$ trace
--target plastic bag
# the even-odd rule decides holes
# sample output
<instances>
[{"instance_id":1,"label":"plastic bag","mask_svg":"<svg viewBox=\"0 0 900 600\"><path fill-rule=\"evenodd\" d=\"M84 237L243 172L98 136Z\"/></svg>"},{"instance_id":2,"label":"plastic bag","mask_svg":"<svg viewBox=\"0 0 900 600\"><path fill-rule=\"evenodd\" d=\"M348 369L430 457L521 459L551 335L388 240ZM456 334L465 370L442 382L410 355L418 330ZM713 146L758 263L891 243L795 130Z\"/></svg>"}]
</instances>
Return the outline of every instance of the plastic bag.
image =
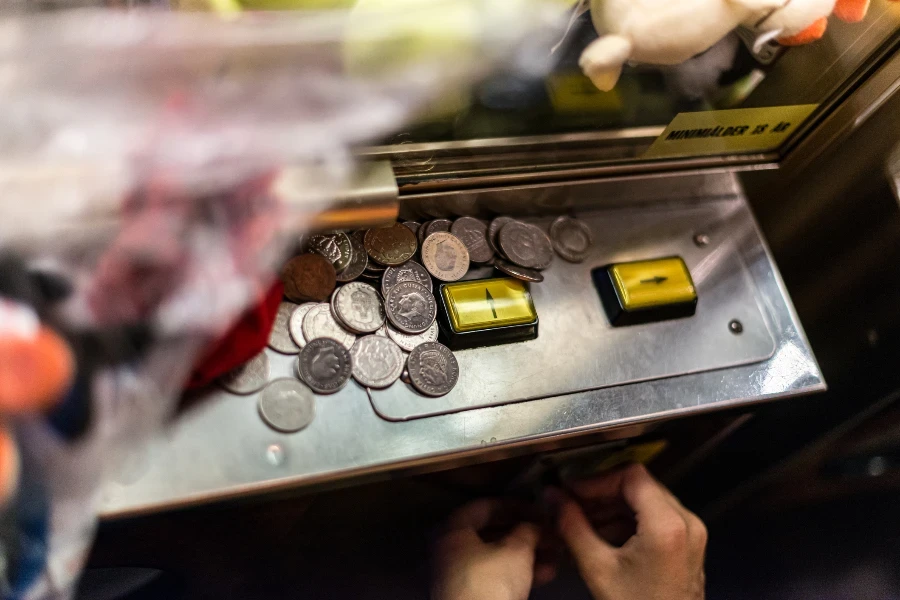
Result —
<instances>
[{"instance_id":1,"label":"plastic bag","mask_svg":"<svg viewBox=\"0 0 900 600\"><path fill-rule=\"evenodd\" d=\"M66 398L54 413L17 417L15 427L21 458L19 493L0 521L8 598L68 598L92 539L98 485L120 451L146 439L169 419L196 356L246 308L264 295L287 248L354 173L353 147L393 132L435 98L469 85L496 68L542 72L551 65L540 49L563 17L559 5L523 0L371 1L344 12L216 15L82 10L0 19L0 257L9 268L0 268L0 337L33 335L37 328L15 329L13 322L43 323L62 333L74 349L78 372ZM10 375L0 364L0 397Z\"/></svg>"}]
</instances>

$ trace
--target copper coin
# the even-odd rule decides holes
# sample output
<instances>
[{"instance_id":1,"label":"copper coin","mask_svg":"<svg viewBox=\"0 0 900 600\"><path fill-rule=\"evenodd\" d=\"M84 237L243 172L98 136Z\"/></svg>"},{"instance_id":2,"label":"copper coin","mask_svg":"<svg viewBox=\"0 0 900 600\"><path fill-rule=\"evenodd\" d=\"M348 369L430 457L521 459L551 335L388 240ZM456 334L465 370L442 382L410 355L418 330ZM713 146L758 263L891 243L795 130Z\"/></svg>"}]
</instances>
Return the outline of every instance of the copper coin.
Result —
<instances>
[{"instance_id":1,"label":"copper coin","mask_svg":"<svg viewBox=\"0 0 900 600\"><path fill-rule=\"evenodd\" d=\"M462 241L468 250L471 261L478 263L486 263L493 257L494 252L488 244L487 237L488 224L480 220L470 217L461 217L454 222L451 227L450 232Z\"/></svg>"},{"instance_id":2,"label":"copper coin","mask_svg":"<svg viewBox=\"0 0 900 600\"><path fill-rule=\"evenodd\" d=\"M384 228L370 229L365 236L365 247L370 257L380 264L388 266L396 266L404 263L414 255L417 249L416 235L403 225L396 222L393 226Z\"/></svg>"},{"instance_id":3,"label":"copper coin","mask_svg":"<svg viewBox=\"0 0 900 600\"><path fill-rule=\"evenodd\" d=\"M281 273L281 279L284 284L286 297L294 302L300 303L311 301L321 302L328 298L336 286L336 275L334 267L328 259L318 254L308 253L292 258L284 267Z\"/></svg>"},{"instance_id":4,"label":"copper coin","mask_svg":"<svg viewBox=\"0 0 900 600\"><path fill-rule=\"evenodd\" d=\"M424 265L429 272L437 279L448 282L460 280L467 272L470 263L468 251L463 243L449 232L439 232L429 235L426 239L421 252Z\"/></svg>"},{"instance_id":5,"label":"copper coin","mask_svg":"<svg viewBox=\"0 0 900 600\"><path fill-rule=\"evenodd\" d=\"M499 245L498 235L503 226L515 219L505 216L501 216L492 220L489 226L487 238L490 246L496 253L505 258L505 255Z\"/></svg>"},{"instance_id":6,"label":"copper coin","mask_svg":"<svg viewBox=\"0 0 900 600\"><path fill-rule=\"evenodd\" d=\"M436 219L429 222L426 228L425 235L426 238L433 233L442 232L449 232L453 222L448 219L440 218L441 219Z\"/></svg>"}]
</instances>

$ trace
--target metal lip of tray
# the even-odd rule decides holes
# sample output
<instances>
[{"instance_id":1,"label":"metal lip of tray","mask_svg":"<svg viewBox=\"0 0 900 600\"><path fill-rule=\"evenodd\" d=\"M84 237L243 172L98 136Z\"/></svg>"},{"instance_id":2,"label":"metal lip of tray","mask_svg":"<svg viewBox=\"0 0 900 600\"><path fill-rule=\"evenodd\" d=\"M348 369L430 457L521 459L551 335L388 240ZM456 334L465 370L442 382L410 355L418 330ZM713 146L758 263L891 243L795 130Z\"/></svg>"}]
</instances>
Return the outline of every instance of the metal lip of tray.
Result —
<instances>
[{"instance_id":1,"label":"metal lip of tray","mask_svg":"<svg viewBox=\"0 0 900 600\"><path fill-rule=\"evenodd\" d=\"M552 185L554 196L565 199L564 211L599 202L636 215L665 211L693 227L680 235L707 234L711 244L691 249L681 245L674 253L651 247L652 225L637 226L628 238L630 250L612 254L605 262L683 253L699 285L698 315L705 314L707 299L700 274L695 271L703 256L727 255L740 264L739 278L753 291L752 302L763 319L771 345L761 346L751 362L736 361L733 366L548 397L393 422L378 416L365 390L352 381L336 395L316 398L316 420L297 434L281 434L267 427L257 415L258 395L237 396L217 391L193 407L152 443L125 457L119 476L109 481L102 490L100 511L103 518L117 518L278 491L344 483L398 471L412 472L525 452L588 433L614 434L625 427L730 407L742 406L824 390L825 384L784 287L733 173L706 172ZM295 358L270 352L270 378L291 377ZM511 200L541 193L541 185L507 189ZM542 338L553 326L537 303ZM590 295L598 311L603 309L590 281L581 292ZM622 328L648 336L649 325ZM478 375L461 370L461 386ZM428 406L436 399L419 397L419 403ZM594 239L599 248L607 243L603 235ZM546 286L547 281L531 286L533 293ZM586 310L587 304L578 303L573 310ZM492 197L503 197L500 190L491 190ZM550 271L564 266L557 260Z\"/></svg>"}]
</instances>

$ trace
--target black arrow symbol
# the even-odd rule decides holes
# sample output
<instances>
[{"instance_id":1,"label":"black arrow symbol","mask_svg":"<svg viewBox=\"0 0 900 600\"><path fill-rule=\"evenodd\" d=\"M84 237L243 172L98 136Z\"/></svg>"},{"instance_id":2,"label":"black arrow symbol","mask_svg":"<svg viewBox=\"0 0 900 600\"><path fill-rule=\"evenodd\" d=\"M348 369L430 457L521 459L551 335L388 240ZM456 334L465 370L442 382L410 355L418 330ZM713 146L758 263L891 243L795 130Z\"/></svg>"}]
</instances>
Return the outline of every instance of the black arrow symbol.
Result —
<instances>
[{"instance_id":1,"label":"black arrow symbol","mask_svg":"<svg viewBox=\"0 0 900 600\"><path fill-rule=\"evenodd\" d=\"M643 284L646 283L654 283L658 285L667 280L669 278L660 276L656 276L656 277L649 279L642 280L639 282Z\"/></svg>"},{"instance_id":2,"label":"black arrow symbol","mask_svg":"<svg viewBox=\"0 0 900 600\"><path fill-rule=\"evenodd\" d=\"M495 319L497 318L497 314L495 308L494 299L491 294L489 290L486 289L486 298L491 308L492 314Z\"/></svg>"}]
</instances>

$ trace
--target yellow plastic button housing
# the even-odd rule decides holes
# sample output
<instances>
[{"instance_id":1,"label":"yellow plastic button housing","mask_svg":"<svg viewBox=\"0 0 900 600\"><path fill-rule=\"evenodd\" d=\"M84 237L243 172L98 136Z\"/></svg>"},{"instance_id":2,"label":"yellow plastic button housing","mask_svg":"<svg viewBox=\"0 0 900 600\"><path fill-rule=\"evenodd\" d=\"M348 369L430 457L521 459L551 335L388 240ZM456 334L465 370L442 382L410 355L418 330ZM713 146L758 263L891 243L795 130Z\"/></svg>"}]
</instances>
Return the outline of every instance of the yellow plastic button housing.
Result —
<instances>
[{"instance_id":1,"label":"yellow plastic button housing","mask_svg":"<svg viewBox=\"0 0 900 600\"><path fill-rule=\"evenodd\" d=\"M532 339L536 338L538 318L529 289L524 282L511 278L494 278L445 284L441 285L439 294L442 306L442 324L449 341L449 347L457 349Z\"/></svg>"},{"instance_id":2,"label":"yellow plastic button housing","mask_svg":"<svg viewBox=\"0 0 900 600\"><path fill-rule=\"evenodd\" d=\"M594 271L593 276L611 322L615 325L625 325L694 315L697 301L697 293L688 268L681 257L668 257L657 259L614 264Z\"/></svg>"}]
</instances>

